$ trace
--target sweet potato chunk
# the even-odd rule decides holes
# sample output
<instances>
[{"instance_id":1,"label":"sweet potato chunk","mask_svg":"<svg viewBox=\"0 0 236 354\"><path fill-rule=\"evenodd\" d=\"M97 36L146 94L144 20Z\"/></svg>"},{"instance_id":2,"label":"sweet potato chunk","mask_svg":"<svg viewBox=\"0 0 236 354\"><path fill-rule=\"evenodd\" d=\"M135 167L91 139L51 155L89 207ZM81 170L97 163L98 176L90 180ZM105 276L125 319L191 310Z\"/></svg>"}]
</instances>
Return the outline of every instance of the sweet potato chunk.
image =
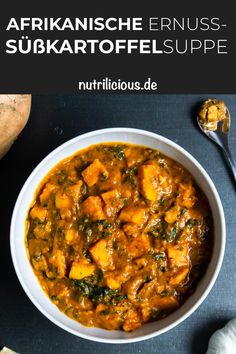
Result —
<instances>
[{"instance_id":1,"label":"sweet potato chunk","mask_svg":"<svg viewBox=\"0 0 236 354\"><path fill-rule=\"evenodd\" d=\"M171 310L175 308L179 307L179 303L175 297L173 296L167 296L163 297L159 295L154 295L149 301L149 306L150 304L152 308L153 307L163 310L167 310L169 309Z\"/></svg>"},{"instance_id":2,"label":"sweet potato chunk","mask_svg":"<svg viewBox=\"0 0 236 354\"><path fill-rule=\"evenodd\" d=\"M41 225L37 225L34 229L33 232L36 238L39 239L46 239L48 235L43 224L39 224Z\"/></svg>"},{"instance_id":3,"label":"sweet potato chunk","mask_svg":"<svg viewBox=\"0 0 236 354\"><path fill-rule=\"evenodd\" d=\"M97 267L93 264L89 263L87 264L82 261L80 262L73 262L69 275L69 278L79 280L91 275L95 272L96 268Z\"/></svg>"},{"instance_id":4,"label":"sweet potato chunk","mask_svg":"<svg viewBox=\"0 0 236 354\"><path fill-rule=\"evenodd\" d=\"M188 208L188 209L192 208L197 200L196 196L196 192L195 189L191 183L187 184L180 184L179 194L180 192L180 194L178 198L182 206Z\"/></svg>"},{"instance_id":5,"label":"sweet potato chunk","mask_svg":"<svg viewBox=\"0 0 236 354\"><path fill-rule=\"evenodd\" d=\"M101 194L101 196L103 200L105 203L105 210L107 215L110 216L114 215L116 213L123 207L124 203L119 192L115 189Z\"/></svg>"},{"instance_id":6,"label":"sweet potato chunk","mask_svg":"<svg viewBox=\"0 0 236 354\"><path fill-rule=\"evenodd\" d=\"M120 288L121 284L121 283L114 278L110 277L107 277L106 279L106 283L107 287L111 288L109 289L113 289L115 290Z\"/></svg>"},{"instance_id":7,"label":"sweet potato chunk","mask_svg":"<svg viewBox=\"0 0 236 354\"><path fill-rule=\"evenodd\" d=\"M66 266L65 257L62 251L61 250L57 250L55 255L55 259L54 264L56 265L58 272L58 274L60 277L64 277L66 273Z\"/></svg>"},{"instance_id":8,"label":"sweet potato chunk","mask_svg":"<svg viewBox=\"0 0 236 354\"><path fill-rule=\"evenodd\" d=\"M105 219L105 215L103 211L103 206L101 198L98 196L89 196L81 205L81 210L83 214L87 215L90 219L95 221L97 220L101 220Z\"/></svg>"},{"instance_id":9,"label":"sweet potato chunk","mask_svg":"<svg viewBox=\"0 0 236 354\"><path fill-rule=\"evenodd\" d=\"M183 268L179 270L171 277L171 278L169 282L170 285L177 285L181 283L183 281L184 281L187 276L187 275L189 271L189 269L187 268Z\"/></svg>"},{"instance_id":10,"label":"sweet potato chunk","mask_svg":"<svg viewBox=\"0 0 236 354\"><path fill-rule=\"evenodd\" d=\"M123 325L123 328L125 332L130 332L135 330L138 329L141 325L142 324L141 319L139 314L136 310L132 309L130 309L127 314Z\"/></svg>"},{"instance_id":11,"label":"sweet potato chunk","mask_svg":"<svg viewBox=\"0 0 236 354\"><path fill-rule=\"evenodd\" d=\"M50 233L52 229L52 222L50 221L48 221L45 226L45 231L48 233Z\"/></svg>"},{"instance_id":12,"label":"sweet potato chunk","mask_svg":"<svg viewBox=\"0 0 236 354\"><path fill-rule=\"evenodd\" d=\"M125 151L125 155L128 167L131 167L137 164L138 163L142 162L144 158L144 156L139 154L137 151L131 148L126 148Z\"/></svg>"},{"instance_id":13,"label":"sweet potato chunk","mask_svg":"<svg viewBox=\"0 0 236 354\"><path fill-rule=\"evenodd\" d=\"M74 229L69 229L65 231L65 239L68 244L72 244L75 241L79 239L79 237L78 232Z\"/></svg>"},{"instance_id":14,"label":"sweet potato chunk","mask_svg":"<svg viewBox=\"0 0 236 354\"><path fill-rule=\"evenodd\" d=\"M83 184L83 182L84 181L80 180L78 182L71 186L70 186L66 189L66 193L73 198L74 202L78 202L80 197L81 197L81 188Z\"/></svg>"},{"instance_id":15,"label":"sweet potato chunk","mask_svg":"<svg viewBox=\"0 0 236 354\"><path fill-rule=\"evenodd\" d=\"M106 286L112 289L116 289L120 288L123 283L128 279L129 275L130 274L126 271L114 270L116 271L110 271L106 272L104 280L105 280Z\"/></svg>"},{"instance_id":16,"label":"sweet potato chunk","mask_svg":"<svg viewBox=\"0 0 236 354\"><path fill-rule=\"evenodd\" d=\"M51 183L46 183L46 184L40 196L40 201L42 205L48 200L52 192L52 191L56 189L56 185L55 185Z\"/></svg>"},{"instance_id":17,"label":"sweet potato chunk","mask_svg":"<svg viewBox=\"0 0 236 354\"><path fill-rule=\"evenodd\" d=\"M47 225L41 224L37 225L33 230L33 232L37 239L47 239L49 235L49 234L51 231L51 222L49 221L45 224Z\"/></svg>"},{"instance_id":18,"label":"sweet potato chunk","mask_svg":"<svg viewBox=\"0 0 236 354\"><path fill-rule=\"evenodd\" d=\"M141 234L141 235L134 238L127 246L127 250L130 257L133 258L139 257L143 255L144 254L148 253L151 247L150 239L148 235L146 234Z\"/></svg>"},{"instance_id":19,"label":"sweet potato chunk","mask_svg":"<svg viewBox=\"0 0 236 354\"><path fill-rule=\"evenodd\" d=\"M139 225L138 225L134 223L126 223L123 225L123 229L125 233L128 237L137 237L140 233L140 229Z\"/></svg>"},{"instance_id":20,"label":"sweet potato chunk","mask_svg":"<svg viewBox=\"0 0 236 354\"><path fill-rule=\"evenodd\" d=\"M143 165L139 167L138 174L140 181L140 190L143 196L147 199L152 201L156 201L158 190L157 192L158 182L158 171L156 166L152 165Z\"/></svg>"},{"instance_id":21,"label":"sweet potato chunk","mask_svg":"<svg viewBox=\"0 0 236 354\"><path fill-rule=\"evenodd\" d=\"M129 222L137 224L140 226L141 226L146 222L148 218L148 214L146 208L138 207L127 207L123 208L120 214L119 219L123 222Z\"/></svg>"},{"instance_id":22,"label":"sweet potato chunk","mask_svg":"<svg viewBox=\"0 0 236 354\"><path fill-rule=\"evenodd\" d=\"M56 192L55 201L56 208L61 209L68 209L72 207L72 202L71 198L61 191Z\"/></svg>"},{"instance_id":23,"label":"sweet potato chunk","mask_svg":"<svg viewBox=\"0 0 236 354\"><path fill-rule=\"evenodd\" d=\"M35 270L38 271L42 271L47 272L48 270L48 265L45 257L43 256L41 256L35 259L35 258L32 259L32 263Z\"/></svg>"},{"instance_id":24,"label":"sweet potato chunk","mask_svg":"<svg viewBox=\"0 0 236 354\"><path fill-rule=\"evenodd\" d=\"M108 177L108 173L106 169L103 164L98 160L100 159L95 159L82 173L84 180L89 187L91 187L99 181L101 175L106 178Z\"/></svg>"},{"instance_id":25,"label":"sweet potato chunk","mask_svg":"<svg viewBox=\"0 0 236 354\"><path fill-rule=\"evenodd\" d=\"M189 262L188 257L188 248L187 244L182 244L184 245L168 245L167 249L167 253L169 264L170 262L171 267L177 267L188 266Z\"/></svg>"},{"instance_id":26,"label":"sweet potato chunk","mask_svg":"<svg viewBox=\"0 0 236 354\"><path fill-rule=\"evenodd\" d=\"M47 210L40 206L36 204L31 210L30 213L31 218L35 219L36 218L43 222L44 221L45 221L47 214Z\"/></svg>"},{"instance_id":27,"label":"sweet potato chunk","mask_svg":"<svg viewBox=\"0 0 236 354\"><path fill-rule=\"evenodd\" d=\"M90 253L94 262L96 263L98 267L104 270L110 269L114 269L113 264L112 256L111 251L112 251L108 243L104 238L93 245L89 250Z\"/></svg>"},{"instance_id":28,"label":"sweet potato chunk","mask_svg":"<svg viewBox=\"0 0 236 354\"><path fill-rule=\"evenodd\" d=\"M102 304L98 304L96 308L96 312L97 316L95 316L99 319L100 327L101 327L108 330L119 330L123 322L123 315L125 311L126 313L126 308L119 306L111 306Z\"/></svg>"},{"instance_id":29,"label":"sweet potato chunk","mask_svg":"<svg viewBox=\"0 0 236 354\"><path fill-rule=\"evenodd\" d=\"M110 288L111 289L115 289L113 290L119 289L122 283L121 279L120 279L114 275L110 275L106 277L106 286Z\"/></svg>"},{"instance_id":30,"label":"sweet potato chunk","mask_svg":"<svg viewBox=\"0 0 236 354\"><path fill-rule=\"evenodd\" d=\"M176 221L180 211L180 207L177 205L176 205L165 213L165 221L170 224L175 222Z\"/></svg>"}]
</instances>

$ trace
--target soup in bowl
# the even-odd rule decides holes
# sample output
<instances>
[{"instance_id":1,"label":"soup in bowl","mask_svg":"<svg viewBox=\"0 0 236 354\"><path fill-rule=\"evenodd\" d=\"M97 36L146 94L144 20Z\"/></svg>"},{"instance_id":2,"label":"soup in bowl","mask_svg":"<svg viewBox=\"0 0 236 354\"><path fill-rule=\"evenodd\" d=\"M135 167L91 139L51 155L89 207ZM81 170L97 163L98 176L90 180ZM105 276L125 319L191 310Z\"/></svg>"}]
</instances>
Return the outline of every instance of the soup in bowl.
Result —
<instances>
[{"instance_id":1,"label":"soup in bowl","mask_svg":"<svg viewBox=\"0 0 236 354\"><path fill-rule=\"evenodd\" d=\"M152 133L133 129L114 128L90 133L71 140L54 151L38 166L28 179L19 196L12 219L11 242L13 260L19 279L30 298L43 313L53 321L72 333L94 340L109 342L125 342L141 340L162 333L176 325L189 315L203 300L212 287L220 268L224 251L225 233L224 216L218 195L210 178L194 158L173 142ZM20 232L15 229L20 222ZM23 262L18 259L23 255Z\"/></svg>"}]
</instances>

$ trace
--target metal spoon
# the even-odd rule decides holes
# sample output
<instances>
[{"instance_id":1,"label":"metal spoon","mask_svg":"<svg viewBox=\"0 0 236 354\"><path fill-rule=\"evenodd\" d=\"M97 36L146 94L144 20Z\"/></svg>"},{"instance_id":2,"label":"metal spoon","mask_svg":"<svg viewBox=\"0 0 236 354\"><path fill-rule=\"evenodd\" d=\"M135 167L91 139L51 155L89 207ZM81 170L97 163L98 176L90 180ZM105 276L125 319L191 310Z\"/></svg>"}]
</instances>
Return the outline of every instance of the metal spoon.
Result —
<instances>
[{"instance_id":1,"label":"metal spoon","mask_svg":"<svg viewBox=\"0 0 236 354\"><path fill-rule=\"evenodd\" d=\"M230 113L226 105L225 107L225 117L224 121L220 121L217 125L217 129L213 131L207 128L199 116L198 114L197 121L200 128L203 132L205 134L212 140L222 148L228 161L229 165L231 168L234 177L235 183L236 181L236 164L233 158L229 148L228 139L231 120Z\"/></svg>"}]
</instances>

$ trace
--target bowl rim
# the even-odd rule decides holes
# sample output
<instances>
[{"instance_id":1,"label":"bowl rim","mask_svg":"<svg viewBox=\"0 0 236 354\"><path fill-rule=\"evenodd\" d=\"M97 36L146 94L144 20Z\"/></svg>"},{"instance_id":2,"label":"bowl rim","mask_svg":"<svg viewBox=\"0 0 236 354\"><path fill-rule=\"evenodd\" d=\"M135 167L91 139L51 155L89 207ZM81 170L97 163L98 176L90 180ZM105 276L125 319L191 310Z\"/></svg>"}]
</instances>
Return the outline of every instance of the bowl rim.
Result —
<instances>
[{"instance_id":1,"label":"bowl rim","mask_svg":"<svg viewBox=\"0 0 236 354\"><path fill-rule=\"evenodd\" d=\"M215 283L221 268L224 256L226 240L226 227L223 207L217 190L213 182L208 174L199 162L187 151L182 147L173 141L163 136L146 130L126 127L112 127L114 128L109 128L94 130L77 136L63 143L54 149L41 160L32 171L24 183L17 197L13 210L10 227L10 249L13 265L18 279L26 294L39 311L52 322L61 328L70 333L85 339L91 340L96 342L114 344L124 344L142 341L155 337L166 332L175 327L191 315L200 305L208 295ZM202 294L197 300L192 307L177 319L163 328L138 337L115 339L97 337L87 334L85 334L68 327L52 316L39 304L36 298L31 295L30 288L24 280L17 263L14 244L15 224L18 209L25 193L30 182L38 172L52 157L65 148L81 140L91 137L104 134L105 133L132 133L153 138L164 143L177 150L195 165L205 179L213 194L217 205L220 217L221 231L221 246L215 268L211 275L209 284L206 287ZM72 154L67 157L74 155ZM56 162L54 166L58 163Z\"/></svg>"}]
</instances>

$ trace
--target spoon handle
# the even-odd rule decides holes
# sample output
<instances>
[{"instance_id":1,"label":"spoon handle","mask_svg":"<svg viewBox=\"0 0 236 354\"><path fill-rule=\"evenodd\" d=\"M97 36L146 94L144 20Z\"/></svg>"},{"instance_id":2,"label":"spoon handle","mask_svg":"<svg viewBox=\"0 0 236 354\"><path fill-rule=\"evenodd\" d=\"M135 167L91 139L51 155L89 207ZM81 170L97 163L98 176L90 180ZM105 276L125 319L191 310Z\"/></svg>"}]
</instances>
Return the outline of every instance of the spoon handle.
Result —
<instances>
[{"instance_id":1,"label":"spoon handle","mask_svg":"<svg viewBox=\"0 0 236 354\"><path fill-rule=\"evenodd\" d=\"M228 147L227 145L224 149L225 154L227 158L233 174L235 181L236 183L236 164Z\"/></svg>"}]
</instances>

